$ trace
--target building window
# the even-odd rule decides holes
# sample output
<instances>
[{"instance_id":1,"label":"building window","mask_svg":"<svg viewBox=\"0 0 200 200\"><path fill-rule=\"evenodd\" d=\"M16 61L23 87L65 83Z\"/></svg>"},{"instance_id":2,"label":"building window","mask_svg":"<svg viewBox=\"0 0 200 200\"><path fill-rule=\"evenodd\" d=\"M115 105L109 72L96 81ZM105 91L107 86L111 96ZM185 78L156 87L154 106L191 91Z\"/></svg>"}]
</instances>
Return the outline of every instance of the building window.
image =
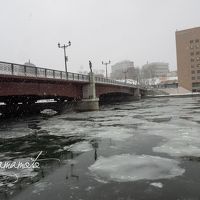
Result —
<instances>
[{"instance_id":1,"label":"building window","mask_svg":"<svg viewBox=\"0 0 200 200\"><path fill-rule=\"evenodd\" d=\"M195 80L195 77L192 77L192 80Z\"/></svg>"},{"instance_id":2,"label":"building window","mask_svg":"<svg viewBox=\"0 0 200 200\"><path fill-rule=\"evenodd\" d=\"M199 55L200 53L198 50L196 53L196 55Z\"/></svg>"},{"instance_id":3,"label":"building window","mask_svg":"<svg viewBox=\"0 0 200 200\"><path fill-rule=\"evenodd\" d=\"M200 70L197 70L197 73L200 73Z\"/></svg>"},{"instance_id":4,"label":"building window","mask_svg":"<svg viewBox=\"0 0 200 200\"><path fill-rule=\"evenodd\" d=\"M199 39L196 39L195 42L198 43L199 41Z\"/></svg>"},{"instance_id":5,"label":"building window","mask_svg":"<svg viewBox=\"0 0 200 200\"><path fill-rule=\"evenodd\" d=\"M200 79L200 76L198 76L197 79Z\"/></svg>"},{"instance_id":6,"label":"building window","mask_svg":"<svg viewBox=\"0 0 200 200\"><path fill-rule=\"evenodd\" d=\"M193 56L194 56L194 52L191 52L190 55Z\"/></svg>"},{"instance_id":7,"label":"building window","mask_svg":"<svg viewBox=\"0 0 200 200\"><path fill-rule=\"evenodd\" d=\"M192 87L200 87L200 83L192 83Z\"/></svg>"},{"instance_id":8,"label":"building window","mask_svg":"<svg viewBox=\"0 0 200 200\"><path fill-rule=\"evenodd\" d=\"M200 59L200 57L197 57L196 60L199 61Z\"/></svg>"},{"instance_id":9,"label":"building window","mask_svg":"<svg viewBox=\"0 0 200 200\"><path fill-rule=\"evenodd\" d=\"M200 64L197 64L197 67L200 67Z\"/></svg>"},{"instance_id":10,"label":"building window","mask_svg":"<svg viewBox=\"0 0 200 200\"><path fill-rule=\"evenodd\" d=\"M190 72L193 74L195 74L195 71L193 70Z\"/></svg>"},{"instance_id":11,"label":"building window","mask_svg":"<svg viewBox=\"0 0 200 200\"><path fill-rule=\"evenodd\" d=\"M193 40L190 40L190 43L193 43Z\"/></svg>"},{"instance_id":12,"label":"building window","mask_svg":"<svg viewBox=\"0 0 200 200\"><path fill-rule=\"evenodd\" d=\"M194 62L194 58L191 58L191 62Z\"/></svg>"}]
</instances>

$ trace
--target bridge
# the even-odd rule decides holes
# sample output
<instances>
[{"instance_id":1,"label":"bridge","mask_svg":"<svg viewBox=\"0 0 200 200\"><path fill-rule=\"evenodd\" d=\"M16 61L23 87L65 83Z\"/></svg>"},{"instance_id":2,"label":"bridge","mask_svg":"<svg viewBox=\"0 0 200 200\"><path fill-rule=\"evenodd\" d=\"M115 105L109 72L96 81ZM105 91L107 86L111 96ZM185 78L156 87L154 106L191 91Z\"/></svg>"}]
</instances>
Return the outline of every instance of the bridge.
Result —
<instances>
[{"instance_id":1,"label":"bridge","mask_svg":"<svg viewBox=\"0 0 200 200\"><path fill-rule=\"evenodd\" d=\"M111 98L115 100L119 98L139 99L140 97L145 95L146 91L144 87L114 80L101 77L95 77L94 73L91 72L87 75L75 73L61 71L38 67L31 66L5 62L0 62L0 101L8 105L19 104L17 103L26 104L32 104L42 99L53 99L59 102L70 101L75 101L79 102L79 106L78 106L80 110L97 110L99 101L105 100Z\"/></svg>"}]
</instances>

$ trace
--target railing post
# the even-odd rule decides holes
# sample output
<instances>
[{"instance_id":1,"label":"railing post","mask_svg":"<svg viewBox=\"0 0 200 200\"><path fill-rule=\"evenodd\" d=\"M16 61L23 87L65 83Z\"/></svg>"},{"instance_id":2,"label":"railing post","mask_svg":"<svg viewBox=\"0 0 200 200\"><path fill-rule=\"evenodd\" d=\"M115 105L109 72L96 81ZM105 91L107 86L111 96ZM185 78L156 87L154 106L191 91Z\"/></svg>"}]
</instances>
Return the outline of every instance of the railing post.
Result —
<instances>
[{"instance_id":1,"label":"railing post","mask_svg":"<svg viewBox=\"0 0 200 200\"><path fill-rule=\"evenodd\" d=\"M55 70L53 70L53 77L55 80Z\"/></svg>"},{"instance_id":2,"label":"railing post","mask_svg":"<svg viewBox=\"0 0 200 200\"><path fill-rule=\"evenodd\" d=\"M60 77L62 80L62 71L60 71Z\"/></svg>"},{"instance_id":3,"label":"railing post","mask_svg":"<svg viewBox=\"0 0 200 200\"><path fill-rule=\"evenodd\" d=\"M47 71L45 67L45 79L47 76Z\"/></svg>"},{"instance_id":4,"label":"railing post","mask_svg":"<svg viewBox=\"0 0 200 200\"><path fill-rule=\"evenodd\" d=\"M11 74L14 75L14 67L12 63L11 66Z\"/></svg>"},{"instance_id":5,"label":"railing post","mask_svg":"<svg viewBox=\"0 0 200 200\"><path fill-rule=\"evenodd\" d=\"M24 65L24 74L26 77L26 65Z\"/></svg>"},{"instance_id":6,"label":"railing post","mask_svg":"<svg viewBox=\"0 0 200 200\"><path fill-rule=\"evenodd\" d=\"M37 71L38 71L36 66L35 69L35 77L37 77Z\"/></svg>"}]
</instances>

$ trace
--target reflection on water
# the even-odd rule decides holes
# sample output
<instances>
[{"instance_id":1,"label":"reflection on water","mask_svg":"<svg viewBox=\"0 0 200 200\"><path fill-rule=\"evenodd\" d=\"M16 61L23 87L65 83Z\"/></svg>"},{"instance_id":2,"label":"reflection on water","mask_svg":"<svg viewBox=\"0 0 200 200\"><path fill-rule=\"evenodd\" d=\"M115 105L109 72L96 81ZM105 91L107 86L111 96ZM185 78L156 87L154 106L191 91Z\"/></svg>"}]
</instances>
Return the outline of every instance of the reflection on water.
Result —
<instances>
[{"instance_id":1,"label":"reflection on water","mask_svg":"<svg viewBox=\"0 0 200 200\"><path fill-rule=\"evenodd\" d=\"M43 115L17 120L0 121L0 162L7 161L28 160L37 156L40 151L42 151L40 158L40 168L18 173L18 179L15 183L15 177L13 177L11 171L0 170L0 199L51 199L76 199L196 199L200 194L198 187L200 183L200 176L198 176L200 168L200 139L199 135L200 125L200 107L198 98L187 98L183 99L149 99L138 102L121 103L102 106L100 112L92 112L78 113L72 112L48 117Z\"/></svg>"}]
</instances>

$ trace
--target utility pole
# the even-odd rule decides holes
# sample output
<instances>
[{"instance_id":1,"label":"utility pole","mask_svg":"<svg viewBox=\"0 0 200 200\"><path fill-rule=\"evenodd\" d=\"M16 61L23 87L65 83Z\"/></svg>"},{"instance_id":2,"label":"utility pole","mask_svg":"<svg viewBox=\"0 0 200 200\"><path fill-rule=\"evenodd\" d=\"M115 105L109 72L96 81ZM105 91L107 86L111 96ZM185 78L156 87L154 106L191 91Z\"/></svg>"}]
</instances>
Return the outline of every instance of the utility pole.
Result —
<instances>
[{"instance_id":1,"label":"utility pole","mask_svg":"<svg viewBox=\"0 0 200 200\"><path fill-rule=\"evenodd\" d=\"M102 60L102 64L106 66L106 78L108 78L107 69L107 65L111 63L110 59L108 62L103 62Z\"/></svg>"},{"instance_id":2,"label":"utility pole","mask_svg":"<svg viewBox=\"0 0 200 200\"><path fill-rule=\"evenodd\" d=\"M59 42L58 44L58 48L63 48L64 52L64 57L65 69L66 75L66 79L68 79L68 74L67 65L68 57L66 55L66 48L72 45L71 44L71 43L70 40L66 46L65 44L61 46Z\"/></svg>"}]
</instances>

